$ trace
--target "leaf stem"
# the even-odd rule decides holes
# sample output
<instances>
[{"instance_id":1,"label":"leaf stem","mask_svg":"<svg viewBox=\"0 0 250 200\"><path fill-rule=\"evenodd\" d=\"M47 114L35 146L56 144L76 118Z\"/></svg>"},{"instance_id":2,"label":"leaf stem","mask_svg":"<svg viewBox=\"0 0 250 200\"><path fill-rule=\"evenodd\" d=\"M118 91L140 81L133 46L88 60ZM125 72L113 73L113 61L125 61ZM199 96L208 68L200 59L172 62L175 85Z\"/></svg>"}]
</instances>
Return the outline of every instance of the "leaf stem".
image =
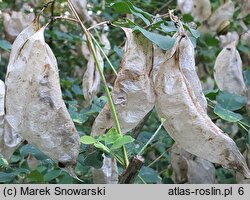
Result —
<instances>
[{"instance_id":1,"label":"leaf stem","mask_svg":"<svg viewBox=\"0 0 250 200\"><path fill-rule=\"evenodd\" d=\"M89 31L92 29L97 27L98 26L108 24L108 25L111 24L110 21L104 21L102 22L101 22L97 24L95 24L87 29Z\"/></svg>"},{"instance_id":2,"label":"leaf stem","mask_svg":"<svg viewBox=\"0 0 250 200\"><path fill-rule=\"evenodd\" d=\"M109 105L111 110L112 116L115 123L116 131L117 129L118 134L122 135L122 133L117 115L115 107L113 103L113 101L104 75L97 57L94 45L92 41L92 38L87 28L85 27L77 13L71 2L71 0L67 0L70 10L72 11L75 17L78 21L86 37L88 44L89 47L93 55L96 65L97 68L100 75L100 77L104 85L104 89L107 96ZM123 156L125 167L124 165L125 169L129 164L128 156L127 155L125 146L123 146L122 149Z\"/></svg>"},{"instance_id":3,"label":"leaf stem","mask_svg":"<svg viewBox=\"0 0 250 200\"><path fill-rule=\"evenodd\" d=\"M147 147L152 141L156 136L162 127L163 125L163 121L152 136L142 148L138 154L139 155L141 156L144 152Z\"/></svg>"},{"instance_id":4,"label":"leaf stem","mask_svg":"<svg viewBox=\"0 0 250 200\"><path fill-rule=\"evenodd\" d=\"M109 64L111 68L117 77L118 74L113 65L110 61L106 54L105 53L103 49L99 44L97 40L96 40L92 34L90 34L93 40L97 46L100 50L103 55Z\"/></svg>"}]
</instances>

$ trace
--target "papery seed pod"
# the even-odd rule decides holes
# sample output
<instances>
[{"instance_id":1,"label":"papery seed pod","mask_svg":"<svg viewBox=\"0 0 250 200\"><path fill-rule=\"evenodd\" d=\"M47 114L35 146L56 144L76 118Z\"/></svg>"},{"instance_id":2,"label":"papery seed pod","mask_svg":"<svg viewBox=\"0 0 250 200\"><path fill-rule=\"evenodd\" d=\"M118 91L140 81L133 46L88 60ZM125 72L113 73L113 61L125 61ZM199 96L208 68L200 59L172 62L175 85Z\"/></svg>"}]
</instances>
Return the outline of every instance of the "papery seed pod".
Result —
<instances>
[{"instance_id":1,"label":"papery seed pod","mask_svg":"<svg viewBox=\"0 0 250 200\"><path fill-rule=\"evenodd\" d=\"M201 184L209 184L216 183L215 178L215 169L213 165L213 164L206 160L198 157L194 158L194 156L183 149L178 145L176 144L171 147L170 155L171 161L171 165L173 169L173 173L171 178L173 179L174 183L178 183Z\"/></svg>"},{"instance_id":2,"label":"papery seed pod","mask_svg":"<svg viewBox=\"0 0 250 200\"><path fill-rule=\"evenodd\" d=\"M89 60L91 53L89 48L87 44L86 36L85 35L82 37L82 41L83 40L81 44L81 48L79 49L81 49L81 53L87 61Z\"/></svg>"},{"instance_id":3,"label":"papery seed pod","mask_svg":"<svg viewBox=\"0 0 250 200\"><path fill-rule=\"evenodd\" d=\"M153 60L153 66L152 71L150 76L151 76L153 83L155 83L155 80L159 69L159 65L160 66L163 61L164 63L165 58L165 54L164 53L160 48L155 45L153 47L154 51L153 52L154 55Z\"/></svg>"},{"instance_id":4,"label":"papery seed pod","mask_svg":"<svg viewBox=\"0 0 250 200\"><path fill-rule=\"evenodd\" d=\"M216 31L221 24L225 21L229 21L232 17L234 13L235 8L234 7L234 3L230 0L224 4L217 8L208 19L207 23L210 31Z\"/></svg>"},{"instance_id":5,"label":"papery seed pod","mask_svg":"<svg viewBox=\"0 0 250 200\"><path fill-rule=\"evenodd\" d=\"M234 31L235 32L229 32L225 35L220 35L219 37L220 43L220 47L223 48L233 42L236 42L237 43L239 39L239 37L238 33Z\"/></svg>"},{"instance_id":6,"label":"papery seed pod","mask_svg":"<svg viewBox=\"0 0 250 200\"><path fill-rule=\"evenodd\" d=\"M242 44L247 46L250 47L250 30L249 30L245 32L241 35L240 40Z\"/></svg>"},{"instance_id":7,"label":"papery seed pod","mask_svg":"<svg viewBox=\"0 0 250 200\"><path fill-rule=\"evenodd\" d=\"M108 55L111 48L111 46L106 34L102 33L104 34L101 34L100 40L101 38L101 43L104 45L103 49L106 55Z\"/></svg>"},{"instance_id":8,"label":"papery seed pod","mask_svg":"<svg viewBox=\"0 0 250 200\"><path fill-rule=\"evenodd\" d=\"M188 181L187 175L188 167L185 157L189 157L190 155L192 158L192 155L180 147L179 145L175 144L171 147L170 154L170 159L171 165L173 169L172 179L176 184L185 183Z\"/></svg>"},{"instance_id":9,"label":"papery seed pod","mask_svg":"<svg viewBox=\"0 0 250 200\"><path fill-rule=\"evenodd\" d=\"M34 170L39 166L40 163L41 165L41 161L36 158L36 157L31 154L28 154L28 158L27 156L26 160L29 167L29 169Z\"/></svg>"},{"instance_id":10,"label":"papery seed pod","mask_svg":"<svg viewBox=\"0 0 250 200\"><path fill-rule=\"evenodd\" d=\"M244 95L246 87L244 81L242 73L242 62L239 53L236 48L236 42L232 42L232 43L224 47L223 49L218 55L215 62L214 69L214 78L217 84L219 89L223 91L227 91L235 93L240 95Z\"/></svg>"},{"instance_id":11,"label":"papery seed pod","mask_svg":"<svg viewBox=\"0 0 250 200\"><path fill-rule=\"evenodd\" d=\"M250 144L247 143L246 145L246 149L243 154L243 155L246 160L248 166L250 169ZM243 175L237 172L236 173L236 183L240 183L238 184L244 183L242 184L246 183L250 183L249 182L250 179L245 179Z\"/></svg>"},{"instance_id":12,"label":"papery seed pod","mask_svg":"<svg viewBox=\"0 0 250 200\"><path fill-rule=\"evenodd\" d=\"M96 66L96 63L93 55L90 55L90 57L87 65L87 69L84 74L82 83L83 91L84 96L86 101L89 103L91 103L93 98L97 93L99 89L99 86L101 81L99 72ZM104 64L103 59L100 53L100 49L96 49L96 52L97 58L100 64L101 70L103 70Z\"/></svg>"},{"instance_id":13,"label":"papery seed pod","mask_svg":"<svg viewBox=\"0 0 250 200\"><path fill-rule=\"evenodd\" d=\"M215 176L216 177L215 173L216 171L214 165L208 161L207 160L196 157L195 159L190 158L186 158L188 169L187 173L188 181L189 184L215 184L216 182Z\"/></svg>"},{"instance_id":14,"label":"papery seed pod","mask_svg":"<svg viewBox=\"0 0 250 200\"><path fill-rule=\"evenodd\" d=\"M104 159L103 162L103 166L99 169L92 168L93 183L96 184L117 184L118 182L118 170L116 160L113 158L109 158L104 155L103 154Z\"/></svg>"},{"instance_id":15,"label":"papery seed pod","mask_svg":"<svg viewBox=\"0 0 250 200\"><path fill-rule=\"evenodd\" d=\"M27 14L20 12L13 11L10 16L8 13L3 13L4 22L4 26L5 36L8 41L13 42L22 30L29 26L33 19L34 19L34 15L33 13Z\"/></svg>"},{"instance_id":16,"label":"papery seed pod","mask_svg":"<svg viewBox=\"0 0 250 200\"><path fill-rule=\"evenodd\" d=\"M91 169L93 178L93 183L96 184L117 184L118 182L118 172L117 163L115 159L114 158L110 158L106 156L103 153L103 166L99 169L93 168ZM103 110L106 110L105 113L109 113L111 116L111 114L109 111L109 109L108 104L106 104L101 113L104 113ZM93 137L95 137L100 135L100 133L98 132L93 132L92 130L91 135ZM112 126L112 122L111 120L107 121L111 123L111 124L106 126L111 128ZM95 121L95 123L103 123L101 122ZM106 117L100 117L104 119Z\"/></svg>"},{"instance_id":17,"label":"papery seed pod","mask_svg":"<svg viewBox=\"0 0 250 200\"><path fill-rule=\"evenodd\" d=\"M4 120L5 110L4 112L5 108L5 85L3 81L1 79L0 82L0 152L5 158L6 156L4 152L5 152L4 133Z\"/></svg>"},{"instance_id":18,"label":"papery seed pod","mask_svg":"<svg viewBox=\"0 0 250 200\"><path fill-rule=\"evenodd\" d=\"M243 0L243 3L241 3L241 10L238 16L239 19L241 19L249 15L250 13L250 1L248 0Z\"/></svg>"},{"instance_id":19,"label":"papery seed pod","mask_svg":"<svg viewBox=\"0 0 250 200\"><path fill-rule=\"evenodd\" d=\"M17 56L14 60L11 66L8 66L6 77L6 114L5 119L13 130L20 134L23 138L43 152L55 161L59 162L63 165L67 167L75 164L79 151L80 142L79 141L79 136L67 110L63 100L59 80L59 75L56 58L49 46L45 43L44 36L45 27L44 27L28 38L21 48L17 51Z\"/></svg>"},{"instance_id":20,"label":"papery seed pod","mask_svg":"<svg viewBox=\"0 0 250 200\"><path fill-rule=\"evenodd\" d=\"M191 12L193 5L193 0L177 0L177 7L181 12L182 14L186 14Z\"/></svg>"},{"instance_id":21,"label":"papery seed pod","mask_svg":"<svg viewBox=\"0 0 250 200\"><path fill-rule=\"evenodd\" d=\"M121 69L116 80L112 94L118 117L120 123L121 129L124 134L136 127L144 118L149 111L154 107L154 95L150 80L149 79L149 75L152 62L152 52L153 54L152 44L141 35L134 34L131 29L124 29L127 37L125 48L125 54L121 65ZM92 169L95 184L96 183L118 183L118 172L116 164L116 161L111 158L104 157L103 165L101 169ZM106 104L95 120L95 121L92 127L91 135L94 137L105 133L109 129L114 126L114 124L110 110L109 105ZM142 105L141 102L145 102Z\"/></svg>"},{"instance_id":22,"label":"papery seed pod","mask_svg":"<svg viewBox=\"0 0 250 200\"><path fill-rule=\"evenodd\" d=\"M87 37L83 36L83 41L81 45L81 53L87 61L88 60L89 60L91 53L89 48L87 44L86 38ZM100 39L100 43L104 46L102 47L103 49L105 54L108 55L109 51L110 51L111 47L110 43L106 35L107 34L101 34Z\"/></svg>"},{"instance_id":23,"label":"papery seed pod","mask_svg":"<svg viewBox=\"0 0 250 200\"><path fill-rule=\"evenodd\" d=\"M3 81L1 79L0 81L0 123L2 122L4 118L5 113L4 109L5 111L5 85Z\"/></svg>"},{"instance_id":24,"label":"papery seed pod","mask_svg":"<svg viewBox=\"0 0 250 200\"><path fill-rule=\"evenodd\" d=\"M195 96L197 100L205 112L207 108L207 102L205 97L203 93L201 83L197 74L196 71L195 63L194 48L190 39L186 36L181 39L179 45L179 64L183 74L189 83L193 90Z\"/></svg>"},{"instance_id":25,"label":"papery seed pod","mask_svg":"<svg viewBox=\"0 0 250 200\"><path fill-rule=\"evenodd\" d=\"M200 22L202 22L206 20L211 14L211 7L210 0L193 0L193 4L191 12L191 14L194 18L195 19Z\"/></svg>"},{"instance_id":26,"label":"papery seed pod","mask_svg":"<svg viewBox=\"0 0 250 200\"><path fill-rule=\"evenodd\" d=\"M143 35L139 34L132 33L131 29L124 28L127 38L125 52L124 57L121 63L121 67L114 85L114 88L112 92L112 96L117 113L121 128L122 132L124 134L136 127L145 116L153 107L155 98L154 93L149 76L152 66L152 59L153 47L150 41L147 40ZM114 127L113 120L108 106L107 104L101 112L100 112L95 121L92 128L92 133L97 134L104 134L109 128Z\"/></svg>"},{"instance_id":27,"label":"papery seed pod","mask_svg":"<svg viewBox=\"0 0 250 200\"><path fill-rule=\"evenodd\" d=\"M1 152L6 159L10 159L11 156L17 147L21 144L22 140L22 139L18 133L18 131L14 129L8 121L8 120L3 119L2 124L1 148ZM12 49L10 55L8 67L7 67L9 71L15 70L16 66L15 67L14 63L17 58L19 54L19 52L29 37L35 33L37 31L38 27L37 19L34 19L32 23L19 34L16 39L12 45Z\"/></svg>"},{"instance_id":28,"label":"papery seed pod","mask_svg":"<svg viewBox=\"0 0 250 200\"><path fill-rule=\"evenodd\" d=\"M194 92L189 83L183 74L180 65L180 41L187 36L183 35L176 39L176 42L174 46L168 53L168 59L160 66L155 85L156 97L156 109L160 118L167 119L164 123L165 128L171 136L182 148L190 153L214 163L218 163L224 167L236 170L245 175L245 177L250 178L250 172L247 166L244 158L238 149L234 141L226 135L213 123L199 103L197 101Z\"/></svg>"}]
</instances>

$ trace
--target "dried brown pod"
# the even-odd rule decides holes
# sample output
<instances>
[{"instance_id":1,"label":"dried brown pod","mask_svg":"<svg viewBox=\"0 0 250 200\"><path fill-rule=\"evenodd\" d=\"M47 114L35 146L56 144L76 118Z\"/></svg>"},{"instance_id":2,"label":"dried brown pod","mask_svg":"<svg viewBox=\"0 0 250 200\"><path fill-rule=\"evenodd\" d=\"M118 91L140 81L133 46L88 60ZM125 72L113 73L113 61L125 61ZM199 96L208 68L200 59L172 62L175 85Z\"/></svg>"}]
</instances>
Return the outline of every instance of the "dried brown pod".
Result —
<instances>
[{"instance_id":1,"label":"dried brown pod","mask_svg":"<svg viewBox=\"0 0 250 200\"><path fill-rule=\"evenodd\" d=\"M248 0L242 0L241 6L241 10L238 16L239 19L241 19L249 15L250 13L250 1Z\"/></svg>"},{"instance_id":2,"label":"dried brown pod","mask_svg":"<svg viewBox=\"0 0 250 200\"><path fill-rule=\"evenodd\" d=\"M236 170L245 175L245 177L250 177L250 172L247 166L244 158L238 149L234 141L226 135L213 123L199 103L197 101L191 86L183 74L180 62L180 46L181 40L187 36L182 34L177 38L174 46L168 53L168 59L160 66L155 85L156 97L156 107L159 117L166 119L164 123L165 128L171 136L182 148L190 153L214 163L218 163L224 167Z\"/></svg>"},{"instance_id":3,"label":"dried brown pod","mask_svg":"<svg viewBox=\"0 0 250 200\"><path fill-rule=\"evenodd\" d=\"M3 81L1 79L0 81L0 152L4 157L7 155L4 155L5 150L4 135L4 123L5 107L5 85Z\"/></svg>"},{"instance_id":4,"label":"dried brown pod","mask_svg":"<svg viewBox=\"0 0 250 200\"><path fill-rule=\"evenodd\" d=\"M176 144L173 151L178 152L173 159L171 157L171 164L173 167L174 172L173 177L175 182L182 181L190 183L200 182L201 183L210 183L209 179L214 179L216 175L209 174L213 177L208 177L208 173L205 177L204 172L198 178L193 169L188 165L192 165L201 171L205 171L207 170L206 166L210 166L213 167L213 164L201 158L196 158L197 161L192 161L193 156L189 153ZM194 48L189 38L185 37L179 42L179 57L180 69L182 70L183 74L187 80L193 90L196 99L206 113L207 107L207 102L205 97L202 91L201 83L198 76L196 72L195 63L194 52ZM174 164L173 165L172 161L176 160L176 159L180 161ZM192 164L189 164L188 160L192 160L190 162ZM203 165L199 163L205 163Z\"/></svg>"},{"instance_id":5,"label":"dried brown pod","mask_svg":"<svg viewBox=\"0 0 250 200\"><path fill-rule=\"evenodd\" d=\"M242 34L240 38L240 40L242 44L247 46L250 47L250 30L248 30Z\"/></svg>"},{"instance_id":6,"label":"dried brown pod","mask_svg":"<svg viewBox=\"0 0 250 200\"><path fill-rule=\"evenodd\" d=\"M183 74L189 83L192 89L197 100L201 106L204 110L205 112L207 109L207 102L202 90L202 86L198 76L196 72L195 59L194 48L192 43L190 39L186 36L180 40L179 47L179 63Z\"/></svg>"},{"instance_id":7,"label":"dried brown pod","mask_svg":"<svg viewBox=\"0 0 250 200\"><path fill-rule=\"evenodd\" d=\"M227 21L231 19L234 13L235 8L234 7L234 3L230 0L224 4L217 8L208 19L207 23L210 28L211 31L216 31L221 24L225 21Z\"/></svg>"},{"instance_id":8,"label":"dried brown pod","mask_svg":"<svg viewBox=\"0 0 250 200\"><path fill-rule=\"evenodd\" d=\"M105 33L102 33L100 37L101 44L103 45L103 49L105 54L108 55L111 48L111 45L107 36Z\"/></svg>"},{"instance_id":9,"label":"dried brown pod","mask_svg":"<svg viewBox=\"0 0 250 200\"><path fill-rule=\"evenodd\" d=\"M215 169L214 165L210 162L204 159L197 157L194 156L183 149L177 144L176 144L171 147L170 153L170 157L171 165L173 169L172 179L175 183L179 183L200 184L211 184L216 183L215 176Z\"/></svg>"},{"instance_id":10,"label":"dried brown pod","mask_svg":"<svg viewBox=\"0 0 250 200\"><path fill-rule=\"evenodd\" d=\"M5 85L3 81L1 79L0 82L0 123L3 121L5 113Z\"/></svg>"},{"instance_id":11,"label":"dried brown pod","mask_svg":"<svg viewBox=\"0 0 250 200\"><path fill-rule=\"evenodd\" d=\"M186 160L188 167L187 175L189 184L215 184L216 182L215 176L216 177L215 173L216 171L214 165L210 162L204 159L202 159L198 157L194 158L196 159L188 158L186 158Z\"/></svg>"},{"instance_id":12,"label":"dried brown pod","mask_svg":"<svg viewBox=\"0 0 250 200\"><path fill-rule=\"evenodd\" d=\"M192 156L192 155L180 147L179 145L175 144L171 147L170 154L170 160L173 171L172 177L171 177L175 184L176 183L184 183L188 182L187 171L188 171L188 167L187 162L185 158L186 157Z\"/></svg>"},{"instance_id":13,"label":"dried brown pod","mask_svg":"<svg viewBox=\"0 0 250 200\"><path fill-rule=\"evenodd\" d=\"M164 63L165 58L165 54L160 48L155 45L153 45L153 51L154 49L153 53L154 57L153 55L153 66L152 71L150 75L151 79L152 77L152 82L154 83L159 69L159 65L160 66L163 61Z\"/></svg>"},{"instance_id":14,"label":"dried brown pod","mask_svg":"<svg viewBox=\"0 0 250 200\"><path fill-rule=\"evenodd\" d=\"M81 52L84 57L88 62L86 71L84 73L82 85L83 89L83 93L86 101L90 104L92 100L99 90L101 80L100 79L100 75L96 66L96 64L93 56L90 51L86 42L87 41L83 41L81 47ZM100 37L100 41L103 46L103 50L106 55L108 54L111 48L110 43L106 35L107 34L102 33ZM105 56L102 56L100 51L99 48L96 48L96 52L98 60L100 64L101 69L103 70L104 64L103 57Z\"/></svg>"},{"instance_id":15,"label":"dried brown pod","mask_svg":"<svg viewBox=\"0 0 250 200\"><path fill-rule=\"evenodd\" d=\"M234 31L235 32L229 32L225 35L220 35L219 37L220 43L220 47L223 48L233 42L236 42L237 43L239 39L239 37L238 33Z\"/></svg>"},{"instance_id":16,"label":"dried brown pod","mask_svg":"<svg viewBox=\"0 0 250 200\"><path fill-rule=\"evenodd\" d=\"M104 155L103 154L104 159L103 162L103 166L99 169L92 168L93 183L96 184L117 184L118 182L118 170L116 160L113 158L109 158Z\"/></svg>"},{"instance_id":17,"label":"dried brown pod","mask_svg":"<svg viewBox=\"0 0 250 200\"><path fill-rule=\"evenodd\" d=\"M191 14L194 18L195 19L200 22L202 22L208 19L208 18L211 14L211 5L210 0L193 0L193 4L191 12Z\"/></svg>"},{"instance_id":18,"label":"dried brown pod","mask_svg":"<svg viewBox=\"0 0 250 200\"><path fill-rule=\"evenodd\" d=\"M24 29L29 26L34 18L34 13L24 14L26 13L13 11L12 12L11 14L5 13L3 13L5 38L12 43L16 38L22 31Z\"/></svg>"},{"instance_id":19,"label":"dried brown pod","mask_svg":"<svg viewBox=\"0 0 250 200\"><path fill-rule=\"evenodd\" d=\"M250 183L250 179L245 179L243 175L239 173L236 172L236 183L242 184L246 183ZM250 169L250 146L247 142L246 147L246 148L243 154L243 155L246 160L248 166Z\"/></svg>"},{"instance_id":20,"label":"dried brown pod","mask_svg":"<svg viewBox=\"0 0 250 200\"><path fill-rule=\"evenodd\" d=\"M82 83L83 91L84 96L86 101L89 103L91 103L93 98L97 93L99 89L99 86L101 81L99 72L96 66L96 63L93 55L90 55L90 57L88 61L87 68L84 74ZM97 58L100 64L101 69L103 70L104 64L103 59L98 48L96 48L96 50Z\"/></svg>"},{"instance_id":21,"label":"dried brown pod","mask_svg":"<svg viewBox=\"0 0 250 200\"><path fill-rule=\"evenodd\" d=\"M224 47L223 49L218 55L215 62L214 69L214 78L217 84L219 89L223 91L227 91L235 93L240 95L244 95L245 93L246 88L243 77L242 72L242 63L241 58L237 49L236 48L236 42L232 42L232 43Z\"/></svg>"},{"instance_id":22,"label":"dried brown pod","mask_svg":"<svg viewBox=\"0 0 250 200\"><path fill-rule=\"evenodd\" d=\"M177 0L177 8L184 14L190 13L192 10L193 4L193 0Z\"/></svg>"},{"instance_id":23,"label":"dried brown pod","mask_svg":"<svg viewBox=\"0 0 250 200\"><path fill-rule=\"evenodd\" d=\"M12 129L31 144L35 146L51 158L67 167L75 164L79 151L80 144L79 140L79 136L67 110L63 100L59 80L59 76L56 58L49 46L45 43L44 36L45 27L43 27L32 35L25 41L20 49L16 52L16 56L8 66L6 77L6 115L5 117L6 121Z\"/></svg>"},{"instance_id":24,"label":"dried brown pod","mask_svg":"<svg viewBox=\"0 0 250 200\"><path fill-rule=\"evenodd\" d=\"M13 129L13 128L9 122L9 121L3 117L2 121L1 142L1 152L6 159L10 159L11 156L15 150L20 144L22 141L22 139L17 130ZM12 45L12 49L10 55L8 67L9 72L10 71L15 70L15 66L14 64L15 60L18 56L19 52L29 37L35 33L38 29L38 24L36 18L32 23L19 34L16 39ZM4 86L2 83L2 88L3 90ZM1 102L4 103L6 102Z\"/></svg>"},{"instance_id":25,"label":"dried brown pod","mask_svg":"<svg viewBox=\"0 0 250 200\"><path fill-rule=\"evenodd\" d=\"M152 66L152 58L153 48L152 43L145 38L142 34L133 33L131 29L124 28L127 38L125 49L125 53L121 63L121 68L116 79L112 93L112 96L117 113L121 128L122 132L126 133L136 127L149 111L153 108L155 99L153 88L150 81L149 76ZM92 128L92 134L104 134L109 128L114 127L113 120L108 105L105 105L104 109L100 112L95 121Z\"/></svg>"}]
</instances>

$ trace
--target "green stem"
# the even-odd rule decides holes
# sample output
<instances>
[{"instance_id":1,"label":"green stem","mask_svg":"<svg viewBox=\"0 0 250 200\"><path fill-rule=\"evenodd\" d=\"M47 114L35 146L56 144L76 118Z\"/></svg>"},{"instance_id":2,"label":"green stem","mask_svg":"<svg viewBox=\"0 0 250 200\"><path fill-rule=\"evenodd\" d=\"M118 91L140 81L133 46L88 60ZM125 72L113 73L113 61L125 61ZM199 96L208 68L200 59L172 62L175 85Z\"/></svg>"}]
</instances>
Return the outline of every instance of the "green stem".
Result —
<instances>
[{"instance_id":1,"label":"green stem","mask_svg":"<svg viewBox=\"0 0 250 200\"><path fill-rule=\"evenodd\" d=\"M98 72L99 72L101 81L104 83L104 89L107 96L109 105L111 110L112 116L115 123L116 131L117 129L118 134L122 135L122 133L119 122L113 102L110 92L108 88L107 81L106 83L105 77L102 71L99 60L98 60L94 45L92 41L92 38L89 32L82 22L76 11L71 2L71 0L67 0L70 10L71 10L78 21L83 31L86 36L87 41L94 58ZM129 164L129 162L125 147L124 145L122 148L123 157L125 166L123 167L127 167Z\"/></svg>"},{"instance_id":2,"label":"green stem","mask_svg":"<svg viewBox=\"0 0 250 200\"><path fill-rule=\"evenodd\" d=\"M247 132L248 132L248 130L239 120L238 124Z\"/></svg>"},{"instance_id":3,"label":"green stem","mask_svg":"<svg viewBox=\"0 0 250 200\"><path fill-rule=\"evenodd\" d=\"M143 184L147 184L147 183L139 174L138 177L142 182Z\"/></svg>"},{"instance_id":4,"label":"green stem","mask_svg":"<svg viewBox=\"0 0 250 200\"><path fill-rule=\"evenodd\" d=\"M144 152L147 147L152 141L156 136L160 130L163 125L163 121L152 136L143 147L138 154L139 155L141 156Z\"/></svg>"},{"instance_id":5,"label":"green stem","mask_svg":"<svg viewBox=\"0 0 250 200\"><path fill-rule=\"evenodd\" d=\"M117 77L117 72L114 67L112 63L111 63L109 59L105 53L103 49L99 44L97 40L96 40L92 34L90 34L93 40L97 46L100 50L103 55L109 64L111 68Z\"/></svg>"}]
</instances>

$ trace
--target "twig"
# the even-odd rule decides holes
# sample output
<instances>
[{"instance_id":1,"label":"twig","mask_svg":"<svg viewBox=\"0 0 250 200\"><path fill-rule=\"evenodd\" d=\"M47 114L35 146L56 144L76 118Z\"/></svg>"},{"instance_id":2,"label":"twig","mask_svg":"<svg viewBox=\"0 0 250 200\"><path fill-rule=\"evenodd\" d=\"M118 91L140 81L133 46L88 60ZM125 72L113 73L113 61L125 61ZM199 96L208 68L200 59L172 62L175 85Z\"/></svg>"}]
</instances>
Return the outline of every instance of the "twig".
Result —
<instances>
[{"instance_id":1,"label":"twig","mask_svg":"<svg viewBox=\"0 0 250 200\"><path fill-rule=\"evenodd\" d=\"M94 45L92 41L92 39L91 35L87 29L82 22L75 9L71 2L71 0L67 0L70 10L71 10L78 21L85 35L88 42L88 46L89 46L94 58L96 65L97 68L100 75L100 78L104 84L104 89L107 96L109 105L111 110L112 116L114 120L116 129L118 133L118 134L122 135L122 133L117 115L116 111L108 86L101 68L99 60L98 60ZM125 146L123 146L122 149L123 156L125 165L124 167L126 168L129 164L129 162L126 151Z\"/></svg>"},{"instance_id":2,"label":"twig","mask_svg":"<svg viewBox=\"0 0 250 200\"><path fill-rule=\"evenodd\" d=\"M51 5L51 18L55 17L54 16L54 10L55 4L55 0L54 0ZM53 44L53 40L51 36L48 42L49 46L52 46ZM51 33L53 30L53 26L50 26L49 29ZM52 20L51 22L53 22Z\"/></svg>"},{"instance_id":3,"label":"twig","mask_svg":"<svg viewBox=\"0 0 250 200\"><path fill-rule=\"evenodd\" d=\"M66 17L62 16L53 16L55 17L51 17L51 20L52 22L58 20L59 19L71 21L77 23L79 23L78 20L77 20L73 18Z\"/></svg>"},{"instance_id":4,"label":"twig","mask_svg":"<svg viewBox=\"0 0 250 200\"><path fill-rule=\"evenodd\" d=\"M140 156L136 156L131 159L133 160L131 160L129 165L123 172L120 176L119 179L119 183L122 184L126 184L133 183L140 170L144 163L144 159Z\"/></svg>"},{"instance_id":5,"label":"twig","mask_svg":"<svg viewBox=\"0 0 250 200\"><path fill-rule=\"evenodd\" d=\"M163 153L152 162L146 167L148 167L152 166L154 164L162 158L167 151L164 151Z\"/></svg>"},{"instance_id":6,"label":"twig","mask_svg":"<svg viewBox=\"0 0 250 200\"><path fill-rule=\"evenodd\" d=\"M89 31L92 29L97 27L98 26L108 24L106 25L111 25L110 21L105 21L101 22L92 26L87 29Z\"/></svg>"},{"instance_id":7,"label":"twig","mask_svg":"<svg viewBox=\"0 0 250 200\"><path fill-rule=\"evenodd\" d=\"M152 141L156 136L162 127L163 125L163 121L152 136L143 147L138 154L139 155L141 156L144 152L147 147Z\"/></svg>"}]
</instances>

